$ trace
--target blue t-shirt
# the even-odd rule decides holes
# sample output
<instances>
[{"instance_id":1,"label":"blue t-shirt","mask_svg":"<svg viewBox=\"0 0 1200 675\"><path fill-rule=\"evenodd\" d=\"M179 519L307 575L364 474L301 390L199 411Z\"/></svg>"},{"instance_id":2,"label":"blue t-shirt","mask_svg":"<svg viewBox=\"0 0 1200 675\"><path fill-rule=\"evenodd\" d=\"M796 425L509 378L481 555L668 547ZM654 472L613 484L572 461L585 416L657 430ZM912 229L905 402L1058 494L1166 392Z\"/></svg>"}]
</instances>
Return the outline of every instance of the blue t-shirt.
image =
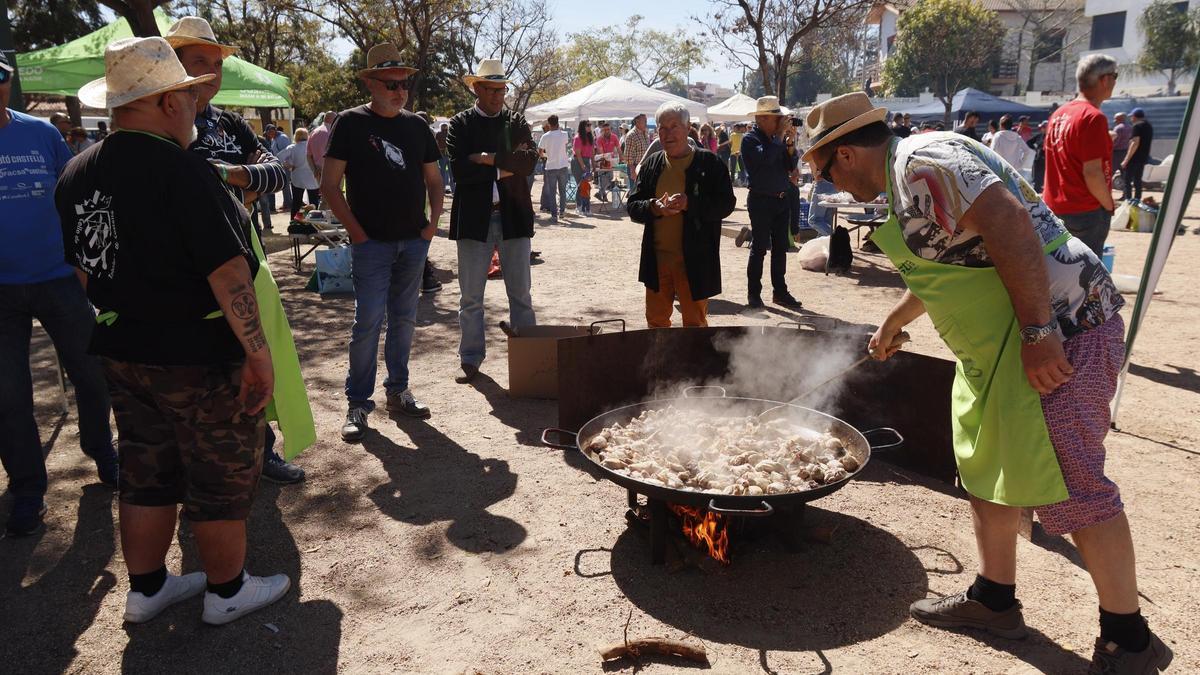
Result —
<instances>
[{"instance_id":1,"label":"blue t-shirt","mask_svg":"<svg viewBox=\"0 0 1200 675\"><path fill-rule=\"evenodd\" d=\"M55 207L54 192L58 177L72 155L59 131L44 120L8 109L11 120L0 131L0 232L6 244L0 247L0 284L33 284L69 276L74 272L65 262L60 221Z\"/></svg>"}]
</instances>

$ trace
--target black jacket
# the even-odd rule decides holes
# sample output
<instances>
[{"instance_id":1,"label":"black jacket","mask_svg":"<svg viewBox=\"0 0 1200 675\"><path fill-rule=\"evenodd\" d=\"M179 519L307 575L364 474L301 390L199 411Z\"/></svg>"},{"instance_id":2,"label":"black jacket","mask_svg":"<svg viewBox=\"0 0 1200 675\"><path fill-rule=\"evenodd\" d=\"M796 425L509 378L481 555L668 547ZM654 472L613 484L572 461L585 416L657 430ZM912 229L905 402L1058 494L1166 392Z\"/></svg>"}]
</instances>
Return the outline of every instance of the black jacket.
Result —
<instances>
[{"instance_id":1,"label":"black jacket","mask_svg":"<svg viewBox=\"0 0 1200 675\"><path fill-rule=\"evenodd\" d=\"M692 297L697 300L705 299L722 293L719 249L722 219L732 213L736 200L727 166L715 153L698 149L685 174L685 191L688 198L688 209L684 212L683 239L683 258ZM651 204L655 198L656 185L665 165L665 154L660 151L646 157L638 173L636 188L628 195L627 208L631 220L644 224L639 279L649 290L658 291L658 267L654 241L654 223L656 219L651 210Z\"/></svg>"},{"instance_id":2,"label":"black jacket","mask_svg":"<svg viewBox=\"0 0 1200 675\"><path fill-rule=\"evenodd\" d=\"M538 156L527 122L522 115L505 109L495 118L485 117L473 106L450 119L446 142L447 152L455 182L449 234L450 240L467 239L486 241L492 209L492 185L497 183L504 239L532 237L534 217L527 177L533 173ZM473 163L468 156L479 152L495 153L495 166ZM514 174L496 181L496 169L503 169Z\"/></svg>"}]
</instances>

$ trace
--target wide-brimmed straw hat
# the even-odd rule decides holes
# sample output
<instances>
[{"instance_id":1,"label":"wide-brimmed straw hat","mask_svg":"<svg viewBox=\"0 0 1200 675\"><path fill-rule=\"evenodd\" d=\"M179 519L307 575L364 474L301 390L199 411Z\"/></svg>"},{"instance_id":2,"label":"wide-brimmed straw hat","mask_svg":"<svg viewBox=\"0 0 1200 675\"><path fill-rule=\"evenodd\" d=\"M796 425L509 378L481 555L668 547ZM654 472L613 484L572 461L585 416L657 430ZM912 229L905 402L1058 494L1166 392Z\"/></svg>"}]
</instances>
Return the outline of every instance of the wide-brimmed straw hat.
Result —
<instances>
[{"instance_id":1,"label":"wide-brimmed straw hat","mask_svg":"<svg viewBox=\"0 0 1200 675\"><path fill-rule=\"evenodd\" d=\"M809 113L805 122L805 126L812 143L801 158L808 162L815 150L855 130L876 122L883 122L887 115L887 109L882 107L874 107L866 94L862 92L854 92L829 99L815 106Z\"/></svg>"},{"instance_id":2,"label":"wide-brimmed straw hat","mask_svg":"<svg viewBox=\"0 0 1200 675\"><path fill-rule=\"evenodd\" d=\"M511 81L504 72L503 65L500 60L494 59L485 59L479 63L476 73L463 76L463 81L468 88L472 88L475 83L481 81L485 81L500 84L506 84Z\"/></svg>"},{"instance_id":3,"label":"wide-brimmed straw hat","mask_svg":"<svg viewBox=\"0 0 1200 675\"><path fill-rule=\"evenodd\" d=\"M358 71L358 77L370 77L376 74L386 72L402 72L410 75L418 71L417 69L402 63L399 51L393 43L381 43L370 48L367 55L367 67Z\"/></svg>"},{"instance_id":4,"label":"wide-brimmed straw hat","mask_svg":"<svg viewBox=\"0 0 1200 675\"><path fill-rule=\"evenodd\" d=\"M768 115L785 116L790 112L780 104L777 96L764 96L756 99L756 108L753 116Z\"/></svg>"},{"instance_id":5,"label":"wide-brimmed straw hat","mask_svg":"<svg viewBox=\"0 0 1200 675\"><path fill-rule=\"evenodd\" d=\"M173 49L194 45L218 46L222 51L222 56L227 57L238 51L237 47L217 43L214 32L208 21L200 17L188 16L180 19L171 26L164 37Z\"/></svg>"},{"instance_id":6,"label":"wide-brimmed straw hat","mask_svg":"<svg viewBox=\"0 0 1200 675\"><path fill-rule=\"evenodd\" d=\"M139 99L157 95L214 79L214 73L190 78L171 47L163 37L129 38L113 41L105 50L105 76L83 86L78 93L78 99L89 107L114 109Z\"/></svg>"}]
</instances>

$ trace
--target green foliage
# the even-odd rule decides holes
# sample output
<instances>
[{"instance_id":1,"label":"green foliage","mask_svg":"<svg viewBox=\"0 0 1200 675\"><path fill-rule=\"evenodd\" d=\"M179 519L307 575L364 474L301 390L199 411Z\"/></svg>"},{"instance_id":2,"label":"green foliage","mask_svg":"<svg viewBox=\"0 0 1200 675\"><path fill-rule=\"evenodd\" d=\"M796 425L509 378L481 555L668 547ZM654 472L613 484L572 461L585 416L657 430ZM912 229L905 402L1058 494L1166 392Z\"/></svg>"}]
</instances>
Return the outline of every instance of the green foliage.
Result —
<instances>
[{"instance_id":1,"label":"green foliage","mask_svg":"<svg viewBox=\"0 0 1200 675\"><path fill-rule=\"evenodd\" d=\"M572 75L571 86L577 88L606 77L615 76L637 82L650 87L657 87L690 80L690 71L707 63L702 44L680 27L671 32L641 28L642 16L633 14L623 26L608 26L587 32L570 34L570 46L566 48L565 55Z\"/></svg>"},{"instance_id":2,"label":"green foliage","mask_svg":"<svg viewBox=\"0 0 1200 675\"><path fill-rule=\"evenodd\" d=\"M355 73L361 67L354 58L362 55L356 52L346 63L339 63L324 53L306 63L292 63L283 67L280 72L291 79L294 106L297 119L311 120L319 113L332 110L340 111L366 102L370 98Z\"/></svg>"},{"instance_id":3,"label":"green foliage","mask_svg":"<svg viewBox=\"0 0 1200 675\"><path fill-rule=\"evenodd\" d=\"M1168 77L1170 94L1174 94L1174 84L1178 74L1193 71L1200 62L1200 7L1185 12L1174 2L1167 0L1155 0L1144 12L1138 20L1138 25L1145 38L1145 43L1136 65L1144 72L1160 72Z\"/></svg>"},{"instance_id":4,"label":"green foliage","mask_svg":"<svg viewBox=\"0 0 1200 675\"><path fill-rule=\"evenodd\" d=\"M992 72L1001 52L1004 29L997 13L972 0L922 0L903 13L898 22L895 51L884 64L883 78L886 86L894 95L913 96L927 86L945 105L948 124L950 102L956 91L965 87L988 88Z\"/></svg>"},{"instance_id":5,"label":"green foliage","mask_svg":"<svg viewBox=\"0 0 1200 675\"><path fill-rule=\"evenodd\" d=\"M10 6L12 32L16 51L23 52L55 46L82 36L102 27L106 24L97 0L13 0Z\"/></svg>"}]
</instances>

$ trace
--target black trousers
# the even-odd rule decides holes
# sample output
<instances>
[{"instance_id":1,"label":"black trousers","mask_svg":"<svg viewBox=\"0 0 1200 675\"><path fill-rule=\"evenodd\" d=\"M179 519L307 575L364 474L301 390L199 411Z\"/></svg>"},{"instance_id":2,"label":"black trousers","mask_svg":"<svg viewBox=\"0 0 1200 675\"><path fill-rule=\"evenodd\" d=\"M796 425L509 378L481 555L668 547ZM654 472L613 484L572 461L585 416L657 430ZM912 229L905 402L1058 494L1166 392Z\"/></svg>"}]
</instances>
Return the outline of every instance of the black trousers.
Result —
<instances>
[{"instance_id":1,"label":"black trousers","mask_svg":"<svg viewBox=\"0 0 1200 675\"><path fill-rule=\"evenodd\" d=\"M305 189L292 185L288 187L292 191L291 208L291 217L294 219L297 213L302 209L305 204L303 200ZM315 207L319 204L320 196L319 189L309 189L307 192L309 203Z\"/></svg>"},{"instance_id":2,"label":"black trousers","mask_svg":"<svg viewBox=\"0 0 1200 675\"><path fill-rule=\"evenodd\" d=\"M787 198L778 198L751 193L747 202L753 238L747 271L749 297L754 298L760 297L762 289L762 277L764 257L769 249L771 254L770 267L773 292L779 294L788 292L785 278L789 220L791 210Z\"/></svg>"},{"instance_id":3,"label":"black trousers","mask_svg":"<svg viewBox=\"0 0 1200 675\"><path fill-rule=\"evenodd\" d=\"M1135 199L1139 201L1142 199L1143 187L1143 173L1146 165L1145 161L1130 160L1123 172L1124 179L1123 196L1123 200Z\"/></svg>"}]
</instances>

